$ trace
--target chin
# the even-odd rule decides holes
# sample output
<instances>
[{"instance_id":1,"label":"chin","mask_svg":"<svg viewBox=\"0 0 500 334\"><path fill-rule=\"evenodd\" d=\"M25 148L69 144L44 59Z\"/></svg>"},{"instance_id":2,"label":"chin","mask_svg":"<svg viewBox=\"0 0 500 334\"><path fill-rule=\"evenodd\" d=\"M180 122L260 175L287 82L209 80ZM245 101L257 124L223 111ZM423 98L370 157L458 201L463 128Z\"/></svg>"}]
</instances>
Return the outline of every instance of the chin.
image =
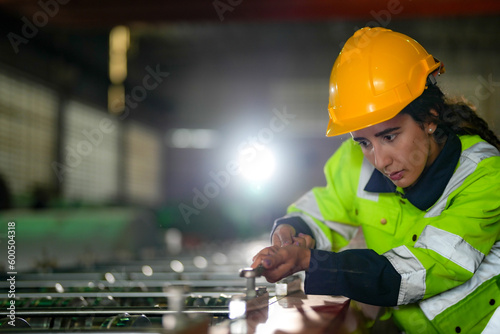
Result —
<instances>
[{"instance_id":1,"label":"chin","mask_svg":"<svg viewBox=\"0 0 500 334\"><path fill-rule=\"evenodd\" d=\"M403 178L403 179L395 181L392 182L398 187L404 188L408 188L409 187L415 183L413 180L413 182L409 182L409 180L405 178Z\"/></svg>"}]
</instances>

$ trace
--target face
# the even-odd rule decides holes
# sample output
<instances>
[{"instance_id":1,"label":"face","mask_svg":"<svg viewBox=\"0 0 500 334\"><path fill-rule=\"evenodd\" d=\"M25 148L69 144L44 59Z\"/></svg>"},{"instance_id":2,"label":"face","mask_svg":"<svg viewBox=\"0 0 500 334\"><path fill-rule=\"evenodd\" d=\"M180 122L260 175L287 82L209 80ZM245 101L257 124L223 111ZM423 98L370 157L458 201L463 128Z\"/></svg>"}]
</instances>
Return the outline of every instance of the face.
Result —
<instances>
[{"instance_id":1,"label":"face","mask_svg":"<svg viewBox=\"0 0 500 334\"><path fill-rule=\"evenodd\" d=\"M415 184L426 167L430 166L437 157L441 149L434 139L432 134L436 128L435 123L427 123L422 126L415 122L409 114L399 114L390 120L357 131L351 132L352 137L361 147L364 155L374 167L391 180L396 186L405 188Z\"/></svg>"}]
</instances>

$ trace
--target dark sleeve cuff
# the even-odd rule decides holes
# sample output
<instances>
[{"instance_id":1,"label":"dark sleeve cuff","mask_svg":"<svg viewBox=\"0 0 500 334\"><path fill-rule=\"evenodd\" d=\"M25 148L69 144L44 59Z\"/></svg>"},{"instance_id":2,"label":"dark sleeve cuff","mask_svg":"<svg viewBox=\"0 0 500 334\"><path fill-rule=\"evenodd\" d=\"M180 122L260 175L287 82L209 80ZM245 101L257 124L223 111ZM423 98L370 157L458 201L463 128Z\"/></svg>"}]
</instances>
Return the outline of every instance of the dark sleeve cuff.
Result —
<instances>
[{"instance_id":1,"label":"dark sleeve cuff","mask_svg":"<svg viewBox=\"0 0 500 334\"><path fill-rule=\"evenodd\" d=\"M277 227L278 226L282 224L287 224L292 226L295 230L297 235L301 233L312 236L314 238L312 231L309 226L305 223L303 219L297 216L290 216L286 217L283 217L276 220L275 221L270 234L271 239L272 241L272 236L274 232Z\"/></svg>"},{"instance_id":2,"label":"dark sleeve cuff","mask_svg":"<svg viewBox=\"0 0 500 334\"><path fill-rule=\"evenodd\" d=\"M368 304L382 306L396 306L400 287L401 277L388 260L383 255L378 255L375 251L367 249L353 249L337 253L318 250L311 250L311 258L309 267L306 273L305 288L306 294L330 295L340 295Z\"/></svg>"}]
</instances>

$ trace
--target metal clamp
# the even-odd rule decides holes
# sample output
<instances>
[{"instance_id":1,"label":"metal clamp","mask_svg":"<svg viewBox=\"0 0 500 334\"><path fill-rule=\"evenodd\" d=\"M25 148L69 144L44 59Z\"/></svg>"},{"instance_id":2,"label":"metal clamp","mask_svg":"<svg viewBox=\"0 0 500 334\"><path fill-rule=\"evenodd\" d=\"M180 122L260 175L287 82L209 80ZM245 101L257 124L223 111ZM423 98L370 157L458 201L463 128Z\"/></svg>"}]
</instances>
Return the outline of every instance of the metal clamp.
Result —
<instances>
[{"instance_id":1,"label":"metal clamp","mask_svg":"<svg viewBox=\"0 0 500 334\"><path fill-rule=\"evenodd\" d=\"M257 294L255 285L255 281L256 277L260 277L264 271L266 269L261 265L260 265L256 268L244 268L240 269L239 274L240 277L243 277L247 279L246 286L246 292L247 298L251 298L256 297Z\"/></svg>"}]
</instances>

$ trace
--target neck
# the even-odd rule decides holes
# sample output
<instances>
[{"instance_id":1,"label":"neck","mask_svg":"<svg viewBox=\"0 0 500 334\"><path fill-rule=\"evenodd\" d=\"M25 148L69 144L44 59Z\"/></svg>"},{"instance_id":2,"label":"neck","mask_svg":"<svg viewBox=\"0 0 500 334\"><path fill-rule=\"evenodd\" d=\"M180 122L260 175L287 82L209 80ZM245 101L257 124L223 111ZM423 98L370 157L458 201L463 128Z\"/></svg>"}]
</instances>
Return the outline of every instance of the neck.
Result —
<instances>
[{"instance_id":1,"label":"neck","mask_svg":"<svg viewBox=\"0 0 500 334\"><path fill-rule=\"evenodd\" d=\"M429 146L429 154L427 164L426 163L426 168L428 168L436 159L439 155L443 148L446 142L447 136L448 135L445 136L440 138L439 142L437 142L434 136L431 136Z\"/></svg>"}]
</instances>

